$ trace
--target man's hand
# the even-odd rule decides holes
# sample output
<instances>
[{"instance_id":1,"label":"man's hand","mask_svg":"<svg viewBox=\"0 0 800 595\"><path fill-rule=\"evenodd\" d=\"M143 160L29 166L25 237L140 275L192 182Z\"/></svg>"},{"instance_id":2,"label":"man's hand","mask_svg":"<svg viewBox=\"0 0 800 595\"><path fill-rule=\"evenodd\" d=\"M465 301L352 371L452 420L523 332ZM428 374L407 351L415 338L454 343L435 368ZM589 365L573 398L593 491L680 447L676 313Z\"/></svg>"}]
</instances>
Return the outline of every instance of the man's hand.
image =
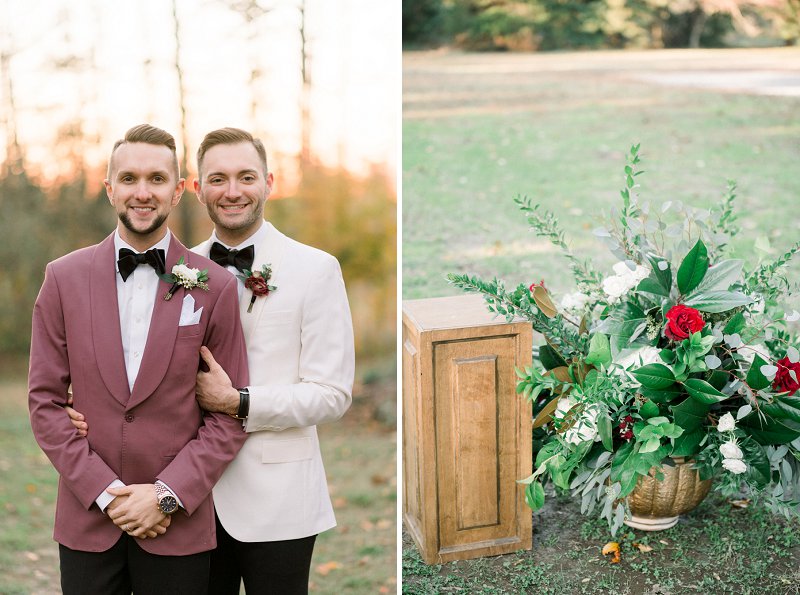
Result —
<instances>
[{"instance_id":1,"label":"man's hand","mask_svg":"<svg viewBox=\"0 0 800 595\"><path fill-rule=\"evenodd\" d=\"M72 424L76 428L77 432L80 436L86 437L88 433L88 426L83 415L71 407L73 403L73 397L71 393L68 393L68 397L67 406L64 408L68 415Z\"/></svg>"},{"instance_id":2,"label":"man's hand","mask_svg":"<svg viewBox=\"0 0 800 595\"><path fill-rule=\"evenodd\" d=\"M196 383L196 398L201 408L210 412L219 412L234 415L238 412L240 399L238 390L232 386L230 378L225 371L215 360L210 350L203 345L200 350L200 355L208 366L209 372L198 372Z\"/></svg>"},{"instance_id":3,"label":"man's hand","mask_svg":"<svg viewBox=\"0 0 800 595\"><path fill-rule=\"evenodd\" d=\"M113 500L106 509L107 514L116 525L131 536L140 538L153 537L150 533L163 534L170 522L164 524L165 518L168 522L170 518L158 509L156 492L154 484L134 484L117 488L110 488L105 490L110 494L118 497ZM124 497L121 501L119 497Z\"/></svg>"}]
</instances>

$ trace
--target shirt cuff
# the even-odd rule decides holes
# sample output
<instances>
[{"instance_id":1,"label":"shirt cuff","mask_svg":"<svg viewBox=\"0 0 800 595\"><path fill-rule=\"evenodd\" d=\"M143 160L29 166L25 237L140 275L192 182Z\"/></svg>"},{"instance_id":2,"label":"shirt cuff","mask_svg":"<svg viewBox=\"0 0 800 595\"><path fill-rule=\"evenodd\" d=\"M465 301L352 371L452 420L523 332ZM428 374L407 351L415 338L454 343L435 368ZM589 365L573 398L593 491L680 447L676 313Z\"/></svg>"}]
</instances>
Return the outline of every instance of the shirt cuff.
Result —
<instances>
[{"instance_id":1,"label":"shirt cuff","mask_svg":"<svg viewBox=\"0 0 800 595\"><path fill-rule=\"evenodd\" d=\"M100 510L104 513L107 506L113 501L116 496L109 494L106 490L111 488L124 487L126 486L120 479L116 479L97 497L95 501Z\"/></svg>"},{"instance_id":2,"label":"shirt cuff","mask_svg":"<svg viewBox=\"0 0 800 595\"><path fill-rule=\"evenodd\" d=\"M180 499L177 495L167 484L160 480L158 480L154 483L161 485L162 486L167 490L175 497L178 504L181 508L185 508L182 503Z\"/></svg>"}]
</instances>

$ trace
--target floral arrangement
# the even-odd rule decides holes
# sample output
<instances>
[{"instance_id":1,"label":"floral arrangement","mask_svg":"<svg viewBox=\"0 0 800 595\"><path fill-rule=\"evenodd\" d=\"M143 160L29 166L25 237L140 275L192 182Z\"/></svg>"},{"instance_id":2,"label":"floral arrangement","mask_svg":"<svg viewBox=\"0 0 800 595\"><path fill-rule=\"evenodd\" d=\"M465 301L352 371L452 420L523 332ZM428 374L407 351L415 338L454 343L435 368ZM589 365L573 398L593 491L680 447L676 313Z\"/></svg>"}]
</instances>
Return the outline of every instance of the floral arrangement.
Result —
<instances>
[{"instance_id":1,"label":"floral arrangement","mask_svg":"<svg viewBox=\"0 0 800 595\"><path fill-rule=\"evenodd\" d=\"M175 291L180 287L190 290L196 287L206 291L210 290L207 284L209 278L207 269L200 270L196 268L190 268L185 262L182 255L177 263L173 267L171 273L160 274L160 278L166 282L172 285L164 297L165 302L171 300Z\"/></svg>"},{"instance_id":2,"label":"floral arrangement","mask_svg":"<svg viewBox=\"0 0 800 595\"><path fill-rule=\"evenodd\" d=\"M534 231L560 248L569 262L578 289L555 305L543 281L509 291L497 278L489 282L467 275L448 275L450 282L466 291L482 292L490 310L509 319L524 316L545 339L532 366L520 371L517 392L534 403L535 472L524 480L526 500L534 510L543 506L546 481L581 498L583 514L598 509L615 534L629 513L625 499L635 488L638 477L653 473L660 479L664 465L673 465L675 456L690 459L702 479L714 478L715 488L727 496L740 497L742 490L779 514L800 516L800 394L800 353L790 325L800 317L784 303L797 289L781 272L800 247L800 241L774 261L748 267L743 260L730 257L729 238L738 231L734 210L735 186L731 181L720 205L708 212L667 202L655 210L638 197L639 145L630 148L620 211L614 212L609 226L594 231L620 261L606 277L570 252L556 217L523 197L516 200ZM664 220L670 210L678 212L678 222Z\"/></svg>"}]
</instances>

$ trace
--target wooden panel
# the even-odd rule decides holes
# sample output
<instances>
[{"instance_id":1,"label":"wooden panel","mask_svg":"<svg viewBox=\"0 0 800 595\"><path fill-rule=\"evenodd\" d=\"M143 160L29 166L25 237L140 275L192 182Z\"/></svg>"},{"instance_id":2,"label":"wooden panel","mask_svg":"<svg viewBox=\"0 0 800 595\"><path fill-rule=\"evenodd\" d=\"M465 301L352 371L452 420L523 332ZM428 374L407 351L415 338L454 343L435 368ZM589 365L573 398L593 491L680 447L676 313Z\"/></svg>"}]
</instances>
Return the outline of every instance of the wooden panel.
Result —
<instances>
[{"instance_id":1,"label":"wooden panel","mask_svg":"<svg viewBox=\"0 0 800 595\"><path fill-rule=\"evenodd\" d=\"M454 452L458 453L454 460L456 481L455 486L456 494L457 530L461 530L499 524L497 494L499 487L496 463L498 454L496 407L497 400L496 387L496 368L497 356L490 355L471 359L457 359L452 361L453 386L455 399L454 414Z\"/></svg>"},{"instance_id":2,"label":"wooden panel","mask_svg":"<svg viewBox=\"0 0 800 595\"><path fill-rule=\"evenodd\" d=\"M403 508L404 514L410 517L418 526L420 518L420 471L418 461L418 438L417 433L418 421L416 413L416 407L419 401L415 393L417 386L416 380L418 371L418 351L410 341L405 340L403 346L402 366L403 394Z\"/></svg>"},{"instance_id":3,"label":"wooden panel","mask_svg":"<svg viewBox=\"0 0 800 595\"><path fill-rule=\"evenodd\" d=\"M513 336L508 337L439 343L434 345L435 392L434 396L437 462L438 508L440 519L440 552L450 547L479 542L492 542L516 533L516 476L515 454L517 447L514 383L515 340Z\"/></svg>"}]
</instances>

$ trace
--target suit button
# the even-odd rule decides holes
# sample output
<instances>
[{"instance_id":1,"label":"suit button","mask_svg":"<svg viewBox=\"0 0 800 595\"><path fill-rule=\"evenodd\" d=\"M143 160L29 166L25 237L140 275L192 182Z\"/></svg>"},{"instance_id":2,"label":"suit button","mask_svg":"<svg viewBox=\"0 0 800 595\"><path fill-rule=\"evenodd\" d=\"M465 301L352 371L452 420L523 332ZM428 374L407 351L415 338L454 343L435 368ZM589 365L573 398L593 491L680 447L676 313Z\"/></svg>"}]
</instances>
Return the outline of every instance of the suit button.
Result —
<instances>
[{"instance_id":1,"label":"suit button","mask_svg":"<svg viewBox=\"0 0 800 595\"><path fill-rule=\"evenodd\" d=\"M131 422L134 420L134 415L132 414L126 414L124 418L126 422L130 423Z\"/></svg>"}]
</instances>

